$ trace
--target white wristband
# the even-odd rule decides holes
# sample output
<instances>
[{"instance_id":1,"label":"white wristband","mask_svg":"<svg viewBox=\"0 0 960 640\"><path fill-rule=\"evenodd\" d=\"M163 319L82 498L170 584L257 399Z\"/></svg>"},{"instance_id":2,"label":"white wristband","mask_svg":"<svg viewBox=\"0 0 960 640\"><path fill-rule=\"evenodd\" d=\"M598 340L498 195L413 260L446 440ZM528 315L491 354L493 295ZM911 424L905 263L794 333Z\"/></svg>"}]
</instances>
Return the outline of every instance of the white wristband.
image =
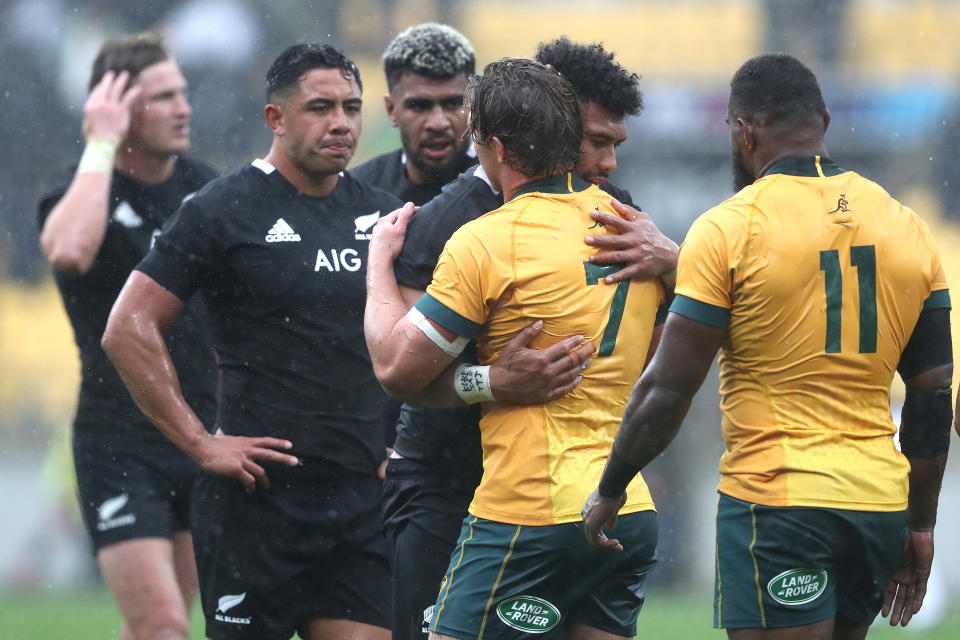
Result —
<instances>
[{"instance_id":1,"label":"white wristband","mask_svg":"<svg viewBox=\"0 0 960 640\"><path fill-rule=\"evenodd\" d=\"M490 366L460 364L455 371L454 387L458 396L468 404L475 404L483 402L491 402L495 400L490 383Z\"/></svg>"},{"instance_id":2,"label":"white wristband","mask_svg":"<svg viewBox=\"0 0 960 640\"><path fill-rule=\"evenodd\" d=\"M118 143L100 138L90 138L87 142L76 173L91 173L112 174L114 167L115 157Z\"/></svg>"}]
</instances>

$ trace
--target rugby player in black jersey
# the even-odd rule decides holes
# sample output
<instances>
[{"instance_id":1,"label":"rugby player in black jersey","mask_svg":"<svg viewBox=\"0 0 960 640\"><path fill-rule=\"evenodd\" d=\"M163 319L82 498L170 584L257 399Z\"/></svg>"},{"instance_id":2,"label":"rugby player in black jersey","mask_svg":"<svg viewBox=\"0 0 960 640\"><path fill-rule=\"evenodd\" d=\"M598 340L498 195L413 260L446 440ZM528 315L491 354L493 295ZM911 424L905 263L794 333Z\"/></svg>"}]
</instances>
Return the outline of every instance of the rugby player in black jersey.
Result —
<instances>
[{"instance_id":1,"label":"rugby player in black jersey","mask_svg":"<svg viewBox=\"0 0 960 640\"><path fill-rule=\"evenodd\" d=\"M379 529L381 487L376 472L384 453L384 436L378 422L383 397L363 341L364 270L370 234L377 219L400 205L398 199L345 172L360 133L361 84L355 64L329 45L293 45L268 70L265 117L275 136L267 156L209 185L177 212L119 295L102 341L136 401L158 427L209 473L199 482L194 529L203 606L209 638L288 639L295 630L313 640L337 637L388 638L391 580L386 546ZM162 338L163 330L197 291L209 307L222 378L216 435L207 434L182 396ZM582 360L557 348L557 394L575 385ZM444 392L456 400L450 379Z\"/></svg>"},{"instance_id":2,"label":"rugby player in black jersey","mask_svg":"<svg viewBox=\"0 0 960 640\"><path fill-rule=\"evenodd\" d=\"M449 26L433 23L425 23L410 28L398 35L388 46L383 55L388 91L384 97L387 114L393 125L399 129L402 147L376 157L352 170L354 174L395 195L405 202L410 201L419 206L424 204L439 194L442 187L477 162L466 133L467 115L463 102L468 76L475 71L475 55L471 44L461 33Z\"/></svg>"},{"instance_id":3,"label":"rugby player in black jersey","mask_svg":"<svg viewBox=\"0 0 960 640\"><path fill-rule=\"evenodd\" d=\"M81 510L105 578L113 592L125 620L123 639L188 638L188 609L196 593L197 579L189 523L191 489L199 471L194 463L159 433L138 409L99 344L111 306L131 271L147 253L162 225L184 201L216 175L210 167L179 155L189 148L190 106L186 97L186 81L156 36L142 35L104 43L94 62L82 128L87 145L78 167L40 201L41 247L55 270L55 277L72 325L80 354L82 383L73 428L73 446ZM181 373L182 394L196 411L199 429L213 426L216 365L200 307L192 303L167 334L171 360Z\"/></svg>"},{"instance_id":4,"label":"rugby player in black jersey","mask_svg":"<svg viewBox=\"0 0 960 640\"><path fill-rule=\"evenodd\" d=\"M384 487L384 529L393 547L395 581L393 638L401 640L426 637L426 622L458 536L471 499L482 472L478 406L455 409L430 409L407 403L403 405L393 453L387 465ZM585 179L596 183L627 205L633 204L629 193L606 182L617 166L616 149L626 138L625 117L637 115L643 107L637 76L624 70L601 45L581 45L563 38L540 45L536 59L557 69L577 90L584 130L578 173ZM493 188L479 164L442 189L442 193L414 214L394 271L408 307L424 294L446 241L461 225L503 205L502 195ZM672 273L677 261L677 246L659 232L648 216L630 207L623 208L627 220L596 212L595 219L618 230L620 235L590 236L587 242L610 250L597 255L599 261L628 263L624 269L611 276L611 282L633 277ZM527 371L539 365L526 361L534 351L518 351L513 363ZM539 330L539 324L522 332L516 345L527 345ZM472 343L461 357L467 362L477 362ZM500 398L496 376L491 377L494 395ZM504 365L512 358L506 353Z\"/></svg>"}]
</instances>

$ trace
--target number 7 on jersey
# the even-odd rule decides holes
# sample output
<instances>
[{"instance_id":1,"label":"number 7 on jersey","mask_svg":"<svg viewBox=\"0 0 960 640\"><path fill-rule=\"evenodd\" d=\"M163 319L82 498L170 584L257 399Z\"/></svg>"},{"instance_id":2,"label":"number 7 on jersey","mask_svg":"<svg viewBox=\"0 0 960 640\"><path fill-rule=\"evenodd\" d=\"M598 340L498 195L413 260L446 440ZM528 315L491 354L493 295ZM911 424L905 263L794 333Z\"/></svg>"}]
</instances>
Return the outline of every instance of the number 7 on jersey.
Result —
<instances>
[{"instance_id":1,"label":"number 7 on jersey","mask_svg":"<svg viewBox=\"0 0 960 640\"><path fill-rule=\"evenodd\" d=\"M630 280L619 281L612 300L607 324L601 339L596 357L607 357L612 355L615 345L625 306ZM625 265L619 263L610 265L598 265L585 261L583 263L587 285L598 285L601 279L622 269Z\"/></svg>"}]
</instances>

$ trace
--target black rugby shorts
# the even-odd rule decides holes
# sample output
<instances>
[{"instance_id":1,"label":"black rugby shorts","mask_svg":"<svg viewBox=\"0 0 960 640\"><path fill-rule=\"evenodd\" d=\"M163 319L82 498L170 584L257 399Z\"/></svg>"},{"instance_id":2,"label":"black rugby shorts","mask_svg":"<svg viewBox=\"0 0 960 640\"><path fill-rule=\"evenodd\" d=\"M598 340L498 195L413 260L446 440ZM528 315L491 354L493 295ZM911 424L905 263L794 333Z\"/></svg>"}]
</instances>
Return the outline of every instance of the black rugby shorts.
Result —
<instances>
[{"instance_id":1,"label":"black rugby shorts","mask_svg":"<svg viewBox=\"0 0 960 640\"><path fill-rule=\"evenodd\" d=\"M311 618L343 619L389 628L391 604L391 578L386 544L379 529L381 485L377 477L344 471L335 476L320 476L298 467L291 468L264 463L272 488L247 494L239 481L206 475L199 480L194 502L194 539L207 637L213 640L240 639L287 640Z\"/></svg>"},{"instance_id":2,"label":"black rugby shorts","mask_svg":"<svg viewBox=\"0 0 960 640\"><path fill-rule=\"evenodd\" d=\"M200 472L196 464L167 441L159 444L149 438L141 438L134 433L106 438L101 434L77 427L73 436L73 453L78 485L78 496L83 519L96 551L115 543L142 538L172 538L174 532L188 530L193 485Z\"/></svg>"}]
</instances>

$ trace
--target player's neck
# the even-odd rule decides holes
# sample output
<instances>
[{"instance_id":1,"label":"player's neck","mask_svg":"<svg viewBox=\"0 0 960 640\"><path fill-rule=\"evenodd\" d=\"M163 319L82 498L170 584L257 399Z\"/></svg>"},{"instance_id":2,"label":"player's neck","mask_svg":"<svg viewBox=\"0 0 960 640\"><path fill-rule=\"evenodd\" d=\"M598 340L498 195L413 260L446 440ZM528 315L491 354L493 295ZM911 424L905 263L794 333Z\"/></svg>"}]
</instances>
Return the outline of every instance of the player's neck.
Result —
<instances>
[{"instance_id":1,"label":"player's neck","mask_svg":"<svg viewBox=\"0 0 960 640\"><path fill-rule=\"evenodd\" d=\"M541 176L531 177L525 175L513 169L504 163L500 168L499 182L504 199L504 202L509 202L520 189L527 184L550 176L546 174Z\"/></svg>"},{"instance_id":2,"label":"player's neck","mask_svg":"<svg viewBox=\"0 0 960 640\"><path fill-rule=\"evenodd\" d=\"M273 144L265 160L277 169L279 173L299 191L304 194L315 197L324 197L331 194L336 187L339 177L338 173L329 174L318 176L305 173L294 164L279 145Z\"/></svg>"},{"instance_id":3,"label":"player's neck","mask_svg":"<svg viewBox=\"0 0 960 640\"><path fill-rule=\"evenodd\" d=\"M800 142L792 144L785 144L778 146L763 154L758 153L754 166L758 169L755 173L755 179L759 179L776 163L788 158L817 156L828 157L828 153L822 139L816 141Z\"/></svg>"},{"instance_id":4,"label":"player's neck","mask_svg":"<svg viewBox=\"0 0 960 640\"><path fill-rule=\"evenodd\" d=\"M169 179L173 172L176 156L165 154L148 154L136 148L121 144L117 151L114 168L123 175L143 184L159 184Z\"/></svg>"}]
</instances>

